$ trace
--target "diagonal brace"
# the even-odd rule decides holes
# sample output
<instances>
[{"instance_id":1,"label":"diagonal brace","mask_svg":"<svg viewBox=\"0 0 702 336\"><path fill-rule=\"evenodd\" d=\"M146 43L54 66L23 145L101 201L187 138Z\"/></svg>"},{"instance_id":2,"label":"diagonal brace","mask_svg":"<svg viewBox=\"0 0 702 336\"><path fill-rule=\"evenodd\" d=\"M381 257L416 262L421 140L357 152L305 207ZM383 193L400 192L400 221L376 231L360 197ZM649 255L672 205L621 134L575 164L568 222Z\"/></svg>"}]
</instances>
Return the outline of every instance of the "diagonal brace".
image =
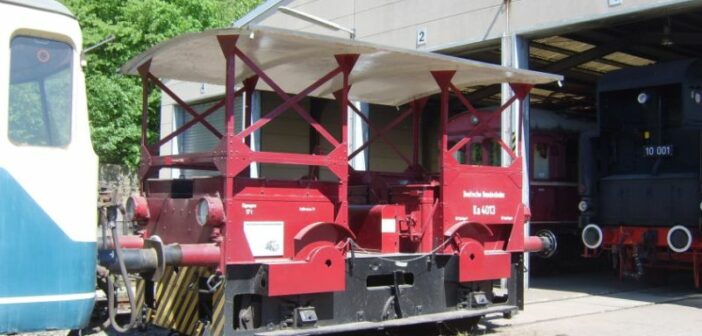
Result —
<instances>
[{"instance_id":1,"label":"diagonal brace","mask_svg":"<svg viewBox=\"0 0 702 336\"><path fill-rule=\"evenodd\" d=\"M505 109L511 105L518 97L515 95L512 97L496 110L492 112L494 113L490 117L483 121L466 136L465 136L448 151L450 155L454 153L459 149L471 140L469 139L476 134L479 134L484 131L497 116L501 116ZM514 152L508 147L503 146L507 152L511 157L515 156Z\"/></svg>"},{"instance_id":2,"label":"diagonal brace","mask_svg":"<svg viewBox=\"0 0 702 336\"><path fill-rule=\"evenodd\" d=\"M374 134L379 134L380 138L397 154L406 162L408 166L412 165L410 161L399 149L395 144L386 137L385 132L381 131L371 123L368 117L359 111L357 107L353 104L349 104L349 106L356 115L357 115L370 127ZM349 157L349 160L352 159L354 154L352 152L352 156Z\"/></svg>"},{"instance_id":3,"label":"diagonal brace","mask_svg":"<svg viewBox=\"0 0 702 336\"><path fill-rule=\"evenodd\" d=\"M399 116L387 125L377 134L376 134L366 142L349 155L348 159L350 160L366 148L385 133L397 126L397 125L414 112L414 109L411 107L404 112ZM410 165L412 164L407 158L403 156L403 159Z\"/></svg>"},{"instance_id":4,"label":"diagonal brace","mask_svg":"<svg viewBox=\"0 0 702 336\"><path fill-rule=\"evenodd\" d=\"M194 118L198 118L199 114L193 110L191 106L185 102L166 86L157 78L152 74L148 72L148 78L157 86L164 92L165 92L172 98L188 113ZM222 134L213 126L206 120L202 119L201 123L217 137L222 139Z\"/></svg>"},{"instance_id":5,"label":"diagonal brace","mask_svg":"<svg viewBox=\"0 0 702 336\"><path fill-rule=\"evenodd\" d=\"M462 93L453 83L449 82L448 84L451 91L453 91L456 96L459 100L467 109L473 116L477 116L477 111L472 104Z\"/></svg>"},{"instance_id":6,"label":"diagonal brace","mask_svg":"<svg viewBox=\"0 0 702 336\"><path fill-rule=\"evenodd\" d=\"M296 95L287 99L280 105L276 108L262 117L250 126L240 132L236 137L245 138L257 130L264 126L269 122L288 109L292 105L297 103L309 95L313 91L326 82L341 72L341 68L336 68Z\"/></svg>"},{"instance_id":7,"label":"diagonal brace","mask_svg":"<svg viewBox=\"0 0 702 336\"><path fill-rule=\"evenodd\" d=\"M237 56L265 82L275 91L278 96L286 102L291 99L289 95L283 91L277 83L276 83L250 59L239 49L235 47L234 51ZM307 111L306 111L295 102L288 105L292 108L311 126L315 129L331 144L335 147L340 146L340 143L318 122L311 117ZM342 70L340 66L330 72L335 75L342 72ZM333 77L332 75L325 82Z\"/></svg>"},{"instance_id":8,"label":"diagonal brace","mask_svg":"<svg viewBox=\"0 0 702 336\"><path fill-rule=\"evenodd\" d=\"M224 99L219 101L219 102L202 113L198 115L198 117L192 119L180 127L163 138L156 144L152 146L152 150L154 150L165 144L169 141L188 130L193 126L213 113L224 105Z\"/></svg>"}]
</instances>

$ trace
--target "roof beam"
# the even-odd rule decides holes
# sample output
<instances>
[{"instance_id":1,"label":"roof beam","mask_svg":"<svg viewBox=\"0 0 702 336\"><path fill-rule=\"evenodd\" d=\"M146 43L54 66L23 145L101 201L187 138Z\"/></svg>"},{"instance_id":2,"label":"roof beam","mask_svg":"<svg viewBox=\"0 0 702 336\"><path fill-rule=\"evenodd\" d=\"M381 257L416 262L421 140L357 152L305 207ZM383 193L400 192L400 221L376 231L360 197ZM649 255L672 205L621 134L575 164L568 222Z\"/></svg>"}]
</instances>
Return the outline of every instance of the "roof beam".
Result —
<instances>
[{"instance_id":1,"label":"roof beam","mask_svg":"<svg viewBox=\"0 0 702 336\"><path fill-rule=\"evenodd\" d=\"M239 28L248 26L255 25L272 15L277 11L279 7L288 5L292 0L267 0L239 19L231 23L231 27Z\"/></svg>"},{"instance_id":2,"label":"roof beam","mask_svg":"<svg viewBox=\"0 0 702 336\"><path fill-rule=\"evenodd\" d=\"M588 85L574 81L567 81L562 83L562 88L555 84L540 85L536 87L556 92L563 93L571 93L584 96L593 94L593 89L592 85Z\"/></svg>"},{"instance_id":3,"label":"roof beam","mask_svg":"<svg viewBox=\"0 0 702 336\"><path fill-rule=\"evenodd\" d=\"M667 61L690 57L690 55L683 55L675 52L638 43L630 43L626 45L623 45L621 50L636 56L661 61ZM583 31L568 36L569 38L597 45L597 44L608 43L608 41L612 41L611 34L594 31ZM632 41L636 41L636 34L630 33L632 35L621 39L627 39Z\"/></svg>"},{"instance_id":4,"label":"roof beam","mask_svg":"<svg viewBox=\"0 0 702 336\"><path fill-rule=\"evenodd\" d=\"M563 71L602 57L612 53L629 44L634 42L630 39L617 39L605 44L594 47L585 51L546 65L542 67L535 67L534 70L552 73L559 73ZM473 101L477 101L496 94L500 91L500 85L492 85L476 91L469 96L469 99Z\"/></svg>"},{"instance_id":5,"label":"roof beam","mask_svg":"<svg viewBox=\"0 0 702 336\"><path fill-rule=\"evenodd\" d=\"M561 54L567 56L574 56L578 52L570 50L550 45L537 42L531 42L529 46L539 49L553 52ZM630 67L633 65L612 60L601 58L592 61L621 68Z\"/></svg>"},{"instance_id":6,"label":"roof beam","mask_svg":"<svg viewBox=\"0 0 702 336\"><path fill-rule=\"evenodd\" d=\"M592 84L597 82L601 74L600 73L585 69L576 67L568 69L561 72L564 76L566 81L576 80L581 82L588 83ZM531 58L530 63L535 69L539 69L543 68L549 64L548 62L538 59Z\"/></svg>"}]
</instances>

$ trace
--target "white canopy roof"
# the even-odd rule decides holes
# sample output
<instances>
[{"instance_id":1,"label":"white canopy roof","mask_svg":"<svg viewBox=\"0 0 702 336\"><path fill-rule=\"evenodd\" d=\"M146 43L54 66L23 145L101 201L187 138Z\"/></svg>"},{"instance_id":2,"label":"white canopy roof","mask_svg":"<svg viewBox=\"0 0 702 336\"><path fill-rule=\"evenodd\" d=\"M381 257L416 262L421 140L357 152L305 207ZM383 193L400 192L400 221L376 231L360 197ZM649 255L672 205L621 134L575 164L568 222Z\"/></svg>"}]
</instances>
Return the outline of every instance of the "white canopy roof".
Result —
<instances>
[{"instance_id":1,"label":"white canopy roof","mask_svg":"<svg viewBox=\"0 0 702 336\"><path fill-rule=\"evenodd\" d=\"M225 79L225 58L217 39L217 35L240 35L236 45L286 92L297 93L338 66L334 54L361 54L350 75L350 99L384 105L396 106L440 91L429 71L457 71L451 82L459 88L500 83L540 84L561 80L561 76L505 67L438 54L382 46L369 43L326 36L264 27L250 29L226 28L182 35L162 43L136 57L123 66L121 70L126 74L138 74L137 67L151 59L150 72L160 78L224 85ZM342 88L342 79L340 74L310 94L314 96L332 98L332 93ZM236 78L237 84L255 74L237 58L236 65ZM259 80L257 86L258 90L272 90L263 80Z\"/></svg>"}]
</instances>

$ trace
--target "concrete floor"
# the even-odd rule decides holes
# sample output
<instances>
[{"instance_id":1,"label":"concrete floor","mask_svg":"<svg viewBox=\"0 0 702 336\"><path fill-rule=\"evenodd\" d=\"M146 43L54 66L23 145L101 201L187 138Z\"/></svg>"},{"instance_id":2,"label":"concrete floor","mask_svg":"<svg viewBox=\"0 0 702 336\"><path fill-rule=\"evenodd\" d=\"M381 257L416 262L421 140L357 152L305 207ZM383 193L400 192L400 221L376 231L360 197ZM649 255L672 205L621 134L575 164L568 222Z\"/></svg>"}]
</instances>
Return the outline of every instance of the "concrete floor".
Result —
<instances>
[{"instance_id":1,"label":"concrete floor","mask_svg":"<svg viewBox=\"0 0 702 336\"><path fill-rule=\"evenodd\" d=\"M524 311L510 319L487 317L482 324L485 328L484 334L495 336L528 336L532 335L547 336L609 335L616 336L634 335L638 336L655 335L702 335L702 291L694 289L689 273L677 276L665 285L654 286L629 280L621 281L610 274L592 273L562 275L532 279L532 287L526 292L526 306Z\"/></svg>"},{"instance_id":2,"label":"concrete floor","mask_svg":"<svg viewBox=\"0 0 702 336\"><path fill-rule=\"evenodd\" d=\"M592 335L613 336L660 336L664 335L697 336L702 335L702 291L694 289L689 273L678 275L667 284L655 286L629 280L621 281L612 275L601 272L574 273L532 278L531 287L526 294L526 306L524 311L510 319L505 319L500 316L489 316L481 322L482 330L476 333L489 336L588 336ZM147 331L134 331L125 335L133 336L156 335L167 335L168 332L150 327ZM121 335L112 331L94 331L83 334L96 336ZM57 333L38 333L25 335L45 336L65 335L66 331ZM466 335L457 329L443 335Z\"/></svg>"}]
</instances>

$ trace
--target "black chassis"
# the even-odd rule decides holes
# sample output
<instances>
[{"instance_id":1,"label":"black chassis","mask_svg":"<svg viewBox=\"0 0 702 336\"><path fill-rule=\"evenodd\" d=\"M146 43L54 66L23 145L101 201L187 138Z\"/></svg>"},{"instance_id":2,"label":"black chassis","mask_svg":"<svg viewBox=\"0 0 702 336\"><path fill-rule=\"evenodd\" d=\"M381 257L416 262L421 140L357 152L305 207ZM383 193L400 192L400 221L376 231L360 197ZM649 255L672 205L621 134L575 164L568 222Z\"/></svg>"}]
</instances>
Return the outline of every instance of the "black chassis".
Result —
<instances>
[{"instance_id":1,"label":"black chassis","mask_svg":"<svg viewBox=\"0 0 702 336\"><path fill-rule=\"evenodd\" d=\"M407 326L472 318L473 324L487 314L499 313L509 317L523 307L523 253L512 253L512 277L507 280L507 295L495 295L492 289L500 279L468 283L458 283L458 257L451 255L428 255L418 258L419 255L379 255L355 253L346 259L346 290L341 292L312 294L268 298L266 286L267 268L266 264L232 265L227 266L224 299L225 335L316 335L355 332L366 330L381 330Z\"/></svg>"}]
</instances>

